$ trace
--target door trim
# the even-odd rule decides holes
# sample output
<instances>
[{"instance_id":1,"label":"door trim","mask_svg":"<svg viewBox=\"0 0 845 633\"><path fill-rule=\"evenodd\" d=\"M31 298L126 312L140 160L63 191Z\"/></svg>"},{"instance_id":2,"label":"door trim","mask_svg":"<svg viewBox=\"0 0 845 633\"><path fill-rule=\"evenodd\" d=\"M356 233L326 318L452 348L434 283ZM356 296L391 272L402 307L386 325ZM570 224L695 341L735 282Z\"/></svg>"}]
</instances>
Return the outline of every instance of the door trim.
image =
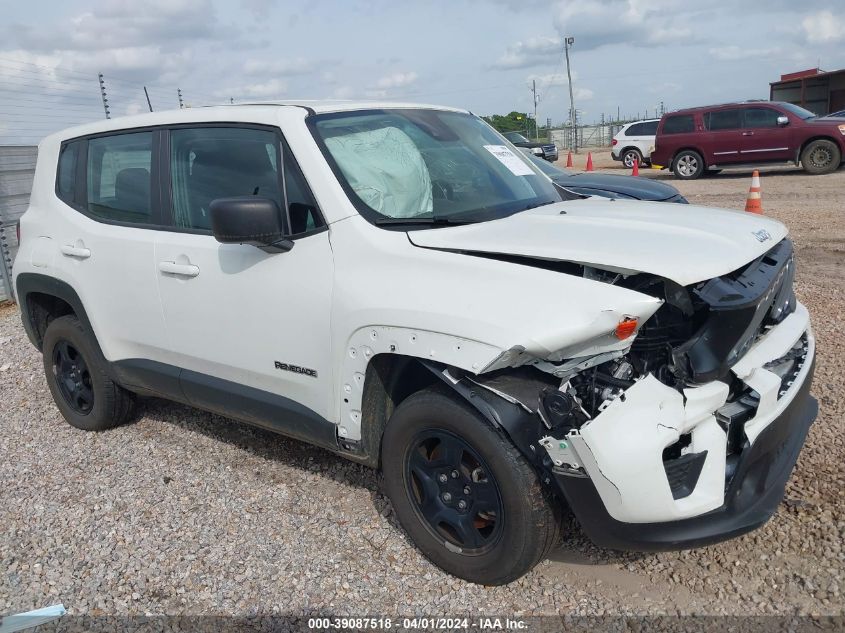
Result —
<instances>
[{"instance_id":1,"label":"door trim","mask_svg":"<svg viewBox=\"0 0 845 633\"><path fill-rule=\"evenodd\" d=\"M111 363L120 384L132 392L161 397L215 413L334 451L339 451L336 425L300 403L280 395L172 365L146 359L125 359Z\"/></svg>"}]
</instances>

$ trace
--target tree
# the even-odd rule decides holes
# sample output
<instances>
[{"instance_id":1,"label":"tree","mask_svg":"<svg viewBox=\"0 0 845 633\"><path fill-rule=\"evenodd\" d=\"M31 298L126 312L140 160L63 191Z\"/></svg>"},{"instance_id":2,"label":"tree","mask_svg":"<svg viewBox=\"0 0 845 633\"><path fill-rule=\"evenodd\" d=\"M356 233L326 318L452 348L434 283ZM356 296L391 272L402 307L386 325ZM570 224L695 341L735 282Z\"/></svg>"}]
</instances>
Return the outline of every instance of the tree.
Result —
<instances>
[{"instance_id":1,"label":"tree","mask_svg":"<svg viewBox=\"0 0 845 633\"><path fill-rule=\"evenodd\" d=\"M515 131L525 133L533 128L533 123L528 117L527 113L513 111L506 115L498 115L496 114L483 118L497 130L502 133Z\"/></svg>"}]
</instances>

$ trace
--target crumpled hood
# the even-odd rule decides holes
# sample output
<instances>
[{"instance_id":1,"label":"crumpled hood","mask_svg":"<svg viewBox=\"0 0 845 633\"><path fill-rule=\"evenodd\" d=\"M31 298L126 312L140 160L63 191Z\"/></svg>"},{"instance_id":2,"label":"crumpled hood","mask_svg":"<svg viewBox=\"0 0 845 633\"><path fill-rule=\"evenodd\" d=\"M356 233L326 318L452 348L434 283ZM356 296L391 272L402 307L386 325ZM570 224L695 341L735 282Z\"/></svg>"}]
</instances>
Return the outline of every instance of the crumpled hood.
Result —
<instances>
[{"instance_id":1,"label":"crumpled hood","mask_svg":"<svg viewBox=\"0 0 845 633\"><path fill-rule=\"evenodd\" d=\"M558 203L515 214L504 219L468 225L408 232L410 241L417 246L444 250L514 255L587 264L612 270L644 272L658 275L685 286L734 271L763 254L787 235L787 228L779 222L754 214L695 206L635 201L612 200L595 197Z\"/></svg>"}]
</instances>

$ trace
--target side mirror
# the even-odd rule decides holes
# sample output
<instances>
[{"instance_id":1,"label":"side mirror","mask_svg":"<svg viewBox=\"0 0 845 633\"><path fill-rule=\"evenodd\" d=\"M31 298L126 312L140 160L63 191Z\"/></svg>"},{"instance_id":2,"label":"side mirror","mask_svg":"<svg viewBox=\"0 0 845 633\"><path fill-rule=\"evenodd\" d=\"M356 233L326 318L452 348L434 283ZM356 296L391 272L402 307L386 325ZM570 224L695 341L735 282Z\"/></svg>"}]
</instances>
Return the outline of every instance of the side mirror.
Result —
<instances>
[{"instance_id":1,"label":"side mirror","mask_svg":"<svg viewBox=\"0 0 845 633\"><path fill-rule=\"evenodd\" d=\"M783 115L781 115L777 117L777 125L781 127L785 126L789 124L789 120L787 116Z\"/></svg>"},{"instance_id":2,"label":"side mirror","mask_svg":"<svg viewBox=\"0 0 845 633\"><path fill-rule=\"evenodd\" d=\"M269 253L287 252L293 247L294 243L285 237L281 220L281 214L277 203L271 199L254 196L213 199L209 207L213 235L220 243L235 243L255 246Z\"/></svg>"}]
</instances>

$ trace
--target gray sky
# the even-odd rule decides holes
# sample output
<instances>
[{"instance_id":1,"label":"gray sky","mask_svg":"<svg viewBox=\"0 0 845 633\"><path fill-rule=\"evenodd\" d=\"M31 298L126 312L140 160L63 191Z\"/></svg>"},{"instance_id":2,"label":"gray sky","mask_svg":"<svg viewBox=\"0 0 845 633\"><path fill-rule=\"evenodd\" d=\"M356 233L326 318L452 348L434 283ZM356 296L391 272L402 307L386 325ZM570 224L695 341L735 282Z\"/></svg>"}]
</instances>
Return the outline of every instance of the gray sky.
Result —
<instances>
[{"instance_id":1,"label":"gray sky","mask_svg":"<svg viewBox=\"0 0 845 633\"><path fill-rule=\"evenodd\" d=\"M0 11L0 142L28 139L68 125L102 116L96 74L103 71L114 116L146 110L142 86L148 85L155 109L178 107L176 89L181 87L187 104L284 98L339 98L409 100L466 107L481 115L531 109L530 81L536 79L540 96L539 117L558 123L568 115L568 98L561 37L569 34L577 39L571 53L577 106L585 121L598 120L602 113L634 116L654 111L661 100L670 108L768 96L768 84L781 74L818 65L827 70L845 67L845 1L803 0L677 2L666 0L581 0L575 3L532 0L329 1L325 0L113 0L106 2L79 0L26 2L1 0Z\"/></svg>"}]
</instances>

